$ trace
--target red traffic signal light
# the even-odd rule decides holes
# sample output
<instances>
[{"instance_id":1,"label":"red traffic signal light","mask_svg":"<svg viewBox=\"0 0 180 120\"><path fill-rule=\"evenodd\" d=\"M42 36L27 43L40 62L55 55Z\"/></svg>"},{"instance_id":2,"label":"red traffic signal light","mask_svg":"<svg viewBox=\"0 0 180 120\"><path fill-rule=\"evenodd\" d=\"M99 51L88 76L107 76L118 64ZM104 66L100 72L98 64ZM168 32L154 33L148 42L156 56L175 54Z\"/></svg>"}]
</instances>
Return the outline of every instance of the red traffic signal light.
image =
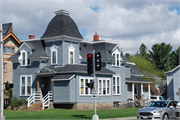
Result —
<instances>
[{"instance_id":1,"label":"red traffic signal light","mask_svg":"<svg viewBox=\"0 0 180 120\"><path fill-rule=\"evenodd\" d=\"M88 54L87 57L90 58L93 56L90 54Z\"/></svg>"}]
</instances>

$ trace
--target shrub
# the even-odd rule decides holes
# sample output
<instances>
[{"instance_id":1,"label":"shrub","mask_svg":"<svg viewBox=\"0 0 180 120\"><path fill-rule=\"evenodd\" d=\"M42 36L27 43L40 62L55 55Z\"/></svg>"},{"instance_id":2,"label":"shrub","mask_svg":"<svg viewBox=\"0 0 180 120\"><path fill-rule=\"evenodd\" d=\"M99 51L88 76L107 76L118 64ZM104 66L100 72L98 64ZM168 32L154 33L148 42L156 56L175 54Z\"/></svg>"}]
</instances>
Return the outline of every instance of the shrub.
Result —
<instances>
[{"instance_id":1,"label":"shrub","mask_svg":"<svg viewBox=\"0 0 180 120\"><path fill-rule=\"evenodd\" d=\"M12 109L17 108L20 106L25 105L27 105L27 101L23 98L20 99L19 100L17 96L13 96L11 100L11 103Z\"/></svg>"}]
</instances>

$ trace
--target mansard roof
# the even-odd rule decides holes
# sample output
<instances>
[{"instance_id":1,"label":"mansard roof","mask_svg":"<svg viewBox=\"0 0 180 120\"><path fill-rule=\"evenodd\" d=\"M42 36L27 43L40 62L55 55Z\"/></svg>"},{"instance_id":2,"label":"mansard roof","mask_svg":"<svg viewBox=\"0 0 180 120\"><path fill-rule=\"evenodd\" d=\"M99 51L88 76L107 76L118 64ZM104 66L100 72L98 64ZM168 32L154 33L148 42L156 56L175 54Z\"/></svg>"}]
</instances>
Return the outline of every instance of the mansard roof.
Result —
<instances>
[{"instance_id":1,"label":"mansard roof","mask_svg":"<svg viewBox=\"0 0 180 120\"><path fill-rule=\"evenodd\" d=\"M89 42L81 41L80 44L80 49L79 47L80 51L80 56L81 54L82 58L86 58L88 53L93 51L94 49L96 53L97 52L101 52L101 58L104 59L114 59L112 55L111 54L111 53L113 49L113 48L117 46L117 44L104 41L96 42L98 41L94 42Z\"/></svg>"},{"instance_id":2,"label":"mansard roof","mask_svg":"<svg viewBox=\"0 0 180 120\"><path fill-rule=\"evenodd\" d=\"M47 27L46 31L45 32L41 38L53 37L65 35L66 36L78 38L83 39L82 35L80 33L76 24L73 20L69 15L70 14L57 14L50 22ZM60 12L62 13L62 9Z\"/></svg>"},{"instance_id":3,"label":"mansard roof","mask_svg":"<svg viewBox=\"0 0 180 120\"><path fill-rule=\"evenodd\" d=\"M64 66L46 66L43 68L41 69L47 68L49 70L53 71L55 73L82 73L87 74L87 67L86 65L78 64L67 64ZM116 74L114 72L108 69L102 67L100 71L96 71L96 74L98 74L111 75ZM35 73L40 74L41 70Z\"/></svg>"},{"instance_id":4,"label":"mansard roof","mask_svg":"<svg viewBox=\"0 0 180 120\"><path fill-rule=\"evenodd\" d=\"M29 47L33 49L32 54L29 55L29 58L37 58L44 57L48 57L48 56L45 51L44 40L40 40L36 41L28 41L20 44L23 44L21 46L24 44L28 45ZM20 55L20 50L18 50L14 55L7 59L10 60L18 59L18 58Z\"/></svg>"}]
</instances>

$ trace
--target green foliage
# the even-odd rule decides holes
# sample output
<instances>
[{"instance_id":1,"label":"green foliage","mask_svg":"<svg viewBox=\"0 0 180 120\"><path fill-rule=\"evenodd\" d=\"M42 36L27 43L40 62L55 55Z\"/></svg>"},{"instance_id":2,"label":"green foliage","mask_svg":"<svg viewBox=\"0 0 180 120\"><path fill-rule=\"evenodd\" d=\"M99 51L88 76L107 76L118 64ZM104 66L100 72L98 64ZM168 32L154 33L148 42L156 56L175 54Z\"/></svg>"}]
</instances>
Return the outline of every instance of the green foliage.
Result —
<instances>
[{"instance_id":1,"label":"green foliage","mask_svg":"<svg viewBox=\"0 0 180 120\"><path fill-rule=\"evenodd\" d=\"M169 69L172 69L178 66L179 64L179 53L180 47L176 50L171 52L171 54L169 56L169 62L168 60L169 65Z\"/></svg>"},{"instance_id":2,"label":"green foliage","mask_svg":"<svg viewBox=\"0 0 180 120\"><path fill-rule=\"evenodd\" d=\"M129 58L131 55L129 53L125 53L125 57L129 59Z\"/></svg>"},{"instance_id":3,"label":"green foliage","mask_svg":"<svg viewBox=\"0 0 180 120\"><path fill-rule=\"evenodd\" d=\"M134 56L129 58L131 62L133 62L136 64L136 68L145 75L142 77L141 78L141 79L149 81L151 81L156 84L160 84L161 82L161 80L157 81L151 76L154 76L152 75L157 76L163 79L166 79L166 74L163 73L166 71L162 70L158 70L155 65L149 62L146 58L139 55L134 55Z\"/></svg>"},{"instance_id":4,"label":"green foliage","mask_svg":"<svg viewBox=\"0 0 180 120\"><path fill-rule=\"evenodd\" d=\"M12 89L7 89L9 90L4 90L4 94L9 98L12 98Z\"/></svg>"},{"instance_id":5,"label":"green foliage","mask_svg":"<svg viewBox=\"0 0 180 120\"><path fill-rule=\"evenodd\" d=\"M149 56L148 54L149 60L150 60L152 64L156 65L156 68L159 70L163 70L167 71L168 69L168 65L167 61L168 63L169 54L172 49L172 46L169 44L166 45L165 43L160 43L162 44L156 44L151 47L152 51L149 50Z\"/></svg>"},{"instance_id":6,"label":"green foliage","mask_svg":"<svg viewBox=\"0 0 180 120\"><path fill-rule=\"evenodd\" d=\"M147 49L146 45L142 44L141 45L139 49L139 55L143 57L147 58Z\"/></svg>"},{"instance_id":7,"label":"green foliage","mask_svg":"<svg viewBox=\"0 0 180 120\"><path fill-rule=\"evenodd\" d=\"M12 108L18 108L18 107L23 105L27 105L27 101L23 98L19 99L18 98L17 96L13 96L11 100L11 104Z\"/></svg>"}]
</instances>

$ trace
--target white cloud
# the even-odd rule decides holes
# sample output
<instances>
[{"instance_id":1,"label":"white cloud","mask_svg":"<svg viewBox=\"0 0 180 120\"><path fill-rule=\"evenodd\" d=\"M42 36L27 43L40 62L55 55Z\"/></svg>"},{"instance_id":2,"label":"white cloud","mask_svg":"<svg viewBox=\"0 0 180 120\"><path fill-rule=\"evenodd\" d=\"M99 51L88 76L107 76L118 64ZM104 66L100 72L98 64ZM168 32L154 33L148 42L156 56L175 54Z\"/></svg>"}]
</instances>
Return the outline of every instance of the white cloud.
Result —
<instances>
[{"instance_id":1,"label":"white cloud","mask_svg":"<svg viewBox=\"0 0 180 120\"><path fill-rule=\"evenodd\" d=\"M3 2L3 16L3 23L12 22L13 24L14 32L20 36L25 35L33 34L37 37L41 37L45 31L47 26L51 19L55 16L54 11L63 9L71 12L70 16L76 23L80 31L83 28L87 29L87 34L84 40L92 41L93 35L96 31L100 35L100 39L118 42L123 49L125 53L135 54L138 50L140 45L143 43L150 49L153 44L162 42L169 43L173 46L173 49L177 49L178 45L180 45L179 38L179 34L180 30L178 22L179 20L179 16L176 10L171 11L167 8L172 7L177 5L177 1L170 2L168 1L140 1L134 0L136 1L108 0L103 0L105 1L97 0L86 1L84 0L73 0L69 1L65 0L53 0L50 2L46 0L34 0L30 1L24 0L7 0ZM94 7L97 6L99 11L95 11L89 7Z\"/></svg>"}]
</instances>

